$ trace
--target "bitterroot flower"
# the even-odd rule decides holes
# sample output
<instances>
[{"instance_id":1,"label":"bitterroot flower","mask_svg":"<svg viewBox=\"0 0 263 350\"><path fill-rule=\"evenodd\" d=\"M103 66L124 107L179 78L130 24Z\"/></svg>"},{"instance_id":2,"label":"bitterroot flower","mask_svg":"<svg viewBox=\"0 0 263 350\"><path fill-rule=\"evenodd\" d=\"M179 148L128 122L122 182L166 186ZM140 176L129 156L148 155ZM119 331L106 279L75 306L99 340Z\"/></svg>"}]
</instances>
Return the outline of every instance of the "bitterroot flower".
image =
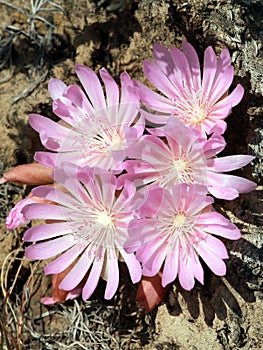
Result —
<instances>
[{"instance_id":1,"label":"bitterroot flower","mask_svg":"<svg viewBox=\"0 0 263 350\"><path fill-rule=\"evenodd\" d=\"M186 125L190 125L197 129L201 134L205 133L210 134L215 131L222 134L226 128L225 118L231 113L232 107L238 104L242 98L244 90L240 84L227 96L228 90L233 80L234 74L234 69L231 63L229 52L227 49L222 50L220 57L217 61L215 52L210 46L204 51L203 74L201 74L199 60L196 52L192 46L186 42L182 42L182 51L175 47L170 47L170 53L162 44L155 44L153 51L155 62L147 61L142 62L144 66L143 70L145 75L153 85L155 87L163 94L161 95L151 90L140 82L136 82L142 102L153 111L164 113L167 115L152 115L150 121L154 123L161 124L165 123L168 115L175 115L183 121Z\"/></svg>"},{"instance_id":2,"label":"bitterroot flower","mask_svg":"<svg viewBox=\"0 0 263 350\"><path fill-rule=\"evenodd\" d=\"M130 221L133 217L132 201L136 190L133 184L127 181L123 189L116 194L116 180L114 175L96 168L77 168L72 165L66 165L61 169L55 171L55 180L64 187L63 191L47 186L39 186L32 191L34 195L54 202L57 204L29 204L22 209L22 213L28 220L35 219L42 219L50 221L48 223L33 227L27 230L24 236L24 242L39 242L26 248L26 254L28 258L41 260L59 256L45 266L45 274L59 274L72 266L59 285L59 289L74 292L79 285L83 283L82 296L84 300L88 299L96 288L100 277L107 281L105 299L111 299L116 291L119 281L118 258L126 262L133 284L141 279L141 268L133 253L127 254L123 247L128 235L127 228Z\"/></svg>"},{"instance_id":3,"label":"bitterroot flower","mask_svg":"<svg viewBox=\"0 0 263 350\"><path fill-rule=\"evenodd\" d=\"M120 77L121 85L121 94L116 82L104 68L100 70L100 75L105 87L105 96L100 82L96 74L90 68L80 65L76 65L76 72L85 90L85 94L77 85L66 86L61 80L51 79L49 85L49 91L53 101L53 111L64 123L57 123L41 115L33 114L29 115L29 121L32 127L39 133L42 144L52 152L36 152L35 160L48 167L59 167L61 163L66 161L81 166L97 166L107 170L121 171L122 162L125 158L128 145L143 133L145 123L138 117L139 97L132 89L133 83L127 72L123 72Z\"/></svg>"},{"instance_id":4,"label":"bitterroot flower","mask_svg":"<svg viewBox=\"0 0 263 350\"><path fill-rule=\"evenodd\" d=\"M136 159L126 161L124 165L128 174L121 175L118 180L120 185L127 178L134 180L139 185L151 184L171 189L176 184L184 183L191 184L201 184L207 187L207 190L216 198L231 200L239 196L239 193L244 193L252 191L256 188L256 184L253 182L244 178L223 173L237 169L250 163L255 157L247 155L235 155L223 157L215 157L225 146L225 142L222 136L213 134L209 139L197 137L194 129L186 126L179 120L175 117L170 117L166 125L161 128L147 129L154 135L145 135L141 137L136 146L131 151L132 157ZM165 141L158 136L165 137Z\"/></svg>"},{"instance_id":5,"label":"bitterroot flower","mask_svg":"<svg viewBox=\"0 0 263 350\"><path fill-rule=\"evenodd\" d=\"M181 184L173 186L172 191L159 187L152 188L147 195L145 203L137 211L139 217L131 222L129 228L130 237L126 243L128 253L136 251L136 257L143 265L143 276L155 276L163 267L162 276L162 283L163 287L174 281L177 276L183 288L189 290L193 288L196 279L203 284L204 275L203 268L199 260L199 255L214 273L221 276L226 273L226 267L223 259L228 258L227 250L222 242L212 235L220 236L234 240L240 238L240 233L237 227L219 213L212 211L211 206L213 199L207 195L206 187L199 185L191 185Z\"/></svg>"}]
</instances>

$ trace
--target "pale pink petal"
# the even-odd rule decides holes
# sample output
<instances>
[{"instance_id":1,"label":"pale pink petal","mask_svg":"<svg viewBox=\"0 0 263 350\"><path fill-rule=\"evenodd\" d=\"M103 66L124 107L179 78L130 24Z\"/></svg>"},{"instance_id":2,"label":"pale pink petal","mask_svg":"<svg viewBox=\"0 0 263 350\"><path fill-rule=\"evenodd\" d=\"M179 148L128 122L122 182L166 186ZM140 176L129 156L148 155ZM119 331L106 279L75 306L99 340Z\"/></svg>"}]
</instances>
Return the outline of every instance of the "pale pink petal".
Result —
<instances>
[{"instance_id":1,"label":"pale pink petal","mask_svg":"<svg viewBox=\"0 0 263 350\"><path fill-rule=\"evenodd\" d=\"M202 247L203 248L210 251L210 252L219 257L222 259L226 259L229 257L225 245L217 238L211 235L207 235L203 240L201 238L200 242L198 242L196 246L196 250L198 251L200 243Z\"/></svg>"},{"instance_id":2,"label":"pale pink petal","mask_svg":"<svg viewBox=\"0 0 263 350\"><path fill-rule=\"evenodd\" d=\"M60 80L55 78L51 78L48 85L48 90L51 97L54 100L61 97L66 88L67 87L65 83Z\"/></svg>"},{"instance_id":3,"label":"pale pink petal","mask_svg":"<svg viewBox=\"0 0 263 350\"><path fill-rule=\"evenodd\" d=\"M117 289L119 282L119 275L118 262L115 251L114 249L108 249L106 253L106 255L105 259L107 259L107 282L105 292L105 299L111 299L114 295Z\"/></svg>"},{"instance_id":4,"label":"pale pink petal","mask_svg":"<svg viewBox=\"0 0 263 350\"><path fill-rule=\"evenodd\" d=\"M142 264L143 268L143 274L145 274L147 276L153 276L157 274L161 269L163 263L167 254L166 244L162 244L159 248L157 243L155 242L156 251L152 253L152 255L146 260L144 259ZM145 273L145 271L149 271L151 273L149 274Z\"/></svg>"},{"instance_id":5,"label":"pale pink petal","mask_svg":"<svg viewBox=\"0 0 263 350\"><path fill-rule=\"evenodd\" d=\"M84 121L86 121L90 118L94 117L94 113L95 113L94 109L84 93L81 89L81 88L76 85L70 85L65 91L63 95L63 98L60 99L64 106L68 108L68 112L73 120L75 121L75 125ZM58 109L55 111L58 112Z\"/></svg>"},{"instance_id":6,"label":"pale pink petal","mask_svg":"<svg viewBox=\"0 0 263 350\"><path fill-rule=\"evenodd\" d=\"M40 260L48 259L56 255L61 253L74 245L75 245L74 237L71 235L67 235L51 240L53 241L49 241L32 245L26 248L25 253L26 257L31 259Z\"/></svg>"},{"instance_id":7,"label":"pale pink petal","mask_svg":"<svg viewBox=\"0 0 263 350\"><path fill-rule=\"evenodd\" d=\"M216 173L210 172L208 179L208 186L209 192L213 195L218 198L231 200L237 198L240 193L246 193L255 190L257 184L249 180L236 176Z\"/></svg>"},{"instance_id":8,"label":"pale pink petal","mask_svg":"<svg viewBox=\"0 0 263 350\"><path fill-rule=\"evenodd\" d=\"M179 247L176 247L168 253L166 258L165 260L162 277L162 286L164 287L168 285L170 283L174 281L176 277L178 272L179 262Z\"/></svg>"},{"instance_id":9,"label":"pale pink petal","mask_svg":"<svg viewBox=\"0 0 263 350\"><path fill-rule=\"evenodd\" d=\"M102 269L104 258L104 252L102 256L103 257L99 257L95 258L92 266L87 280L83 288L82 293L83 300L87 300L93 293L98 283Z\"/></svg>"},{"instance_id":10,"label":"pale pink petal","mask_svg":"<svg viewBox=\"0 0 263 350\"><path fill-rule=\"evenodd\" d=\"M101 110L106 108L106 104L105 99L101 85L99 80L97 76L94 71L87 67L79 64L78 63L75 67L75 69L76 73L88 96L95 110Z\"/></svg>"},{"instance_id":11,"label":"pale pink petal","mask_svg":"<svg viewBox=\"0 0 263 350\"><path fill-rule=\"evenodd\" d=\"M198 91L201 87L201 82L200 65L198 57L196 52L192 45L187 42L183 41L182 44L182 48L184 53L188 60L190 67L192 76L192 80L194 85L195 90Z\"/></svg>"},{"instance_id":12,"label":"pale pink petal","mask_svg":"<svg viewBox=\"0 0 263 350\"><path fill-rule=\"evenodd\" d=\"M211 102L213 103L217 102L218 98L219 100L229 88L232 83L234 75L234 67L232 66L228 66L225 71L218 75L215 79L213 83L215 87L214 88L212 93L210 96Z\"/></svg>"},{"instance_id":13,"label":"pale pink petal","mask_svg":"<svg viewBox=\"0 0 263 350\"><path fill-rule=\"evenodd\" d=\"M48 199L48 200L62 204L65 206L72 208L76 208L79 204L79 202L73 197L55 188L53 188L49 186L38 186L38 187L32 190L32 192L35 196Z\"/></svg>"},{"instance_id":14,"label":"pale pink petal","mask_svg":"<svg viewBox=\"0 0 263 350\"><path fill-rule=\"evenodd\" d=\"M46 275L52 274L56 274L60 273L70 266L81 254L86 247L84 246L86 245L75 245L67 251L54 260L50 262L45 266L44 271Z\"/></svg>"},{"instance_id":15,"label":"pale pink petal","mask_svg":"<svg viewBox=\"0 0 263 350\"><path fill-rule=\"evenodd\" d=\"M216 72L217 66L217 61L215 53L211 46L207 48L206 49L204 55L203 74L202 89L204 92L206 96L210 96L211 94L214 78Z\"/></svg>"},{"instance_id":16,"label":"pale pink petal","mask_svg":"<svg viewBox=\"0 0 263 350\"><path fill-rule=\"evenodd\" d=\"M53 138L57 141L57 145L50 148L48 149L58 149L60 145L60 141L64 141L67 137L70 131L69 129L47 118L40 115L35 114L31 114L30 116L29 114L29 122L31 126L34 130L38 131L41 139L42 144L47 147L47 142L49 138Z\"/></svg>"},{"instance_id":17,"label":"pale pink petal","mask_svg":"<svg viewBox=\"0 0 263 350\"><path fill-rule=\"evenodd\" d=\"M71 290L77 286L82 280L85 276L89 270L95 258L95 252L93 248L87 247L86 249L72 268L64 278L60 284L59 287L61 289L70 291Z\"/></svg>"},{"instance_id":18,"label":"pale pink petal","mask_svg":"<svg viewBox=\"0 0 263 350\"><path fill-rule=\"evenodd\" d=\"M150 80L152 84L156 87L165 95L170 97L175 95L175 90L173 85L170 81L166 75L162 74L162 73L158 65L150 61L144 61L143 64L143 71L146 77Z\"/></svg>"},{"instance_id":19,"label":"pale pink petal","mask_svg":"<svg viewBox=\"0 0 263 350\"><path fill-rule=\"evenodd\" d=\"M30 242L39 241L56 237L63 235L65 235L72 232L72 228L68 222L61 222L57 223L45 224L34 226L28 229L25 233L23 239L26 242Z\"/></svg>"},{"instance_id":20,"label":"pale pink petal","mask_svg":"<svg viewBox=\"0 0 263 350\"><path fill-rule=\"evenodd\" d=\"M176 86L181 94L179 93L177 98L186 97L185 93L185 89L189 89L191 91L194 87L194 86L191 74L189 63L186 56L185 55L182 51L175 47L171 47L170 52L175 67L175 71L174 78L172 75L174 85Z\"/></svg>"},{"instance_id":21,"label":"pale pink petal","mask_svg":"<svg viewBox=\"0 0 263 350\"><path fill-rule=\"evenodd\" d=\"M231 104L232 106L236 106L241 100L244 94L244 89L239 83L232 92L226 97L217 103L215 107L217 109L227 104Z\"/></svg>"},{"instance_id":22,"label":"pale pink petal","mask_svg":"<svg viewBox=\"0 0 263 350\"><path fill-rule=\"evenodd\" d=\"M8 230L14 229L21 225L23 226L27 225L30 221L30 220L26 218L22 212L22 210L26 205L34 203L34 201L32 198L28 197L28 198L23 199L16 204L10 211L6 219L6 226Z\"/></svg>"},{"instance_id":23,"label":"pale pink petal","mask_svg":"<svg viewBox=\"0 0 263 350\"><path fill-rule=\"evenodd\" d=\"M34 204L30 204L23 208L22 210L22 214L27 218L31 220L34 219L55 220L64 220L69 217L72 212L72 211L69 210L60 206L50 204L46 204L36 203Z\"/></svg>"},{"instance_id":24,"label":"pale pink petal","mask_svg":"<svg viewBox=\"0 0 263 350\"><path fill-rule=\"evenodd\" d=\"M181 251L179 255L178 277L181 285L184 289L189 291L190 290L194 287L195 282L194 278L194 274L192 270L192 258L191 256L187 256L186 253L185 253Z\"/></svg>"},{"instance_id":25,"label":"pale pink petal","mask_svg":"<svg viewBox=\"0 0 263 350\"><path fill-rule=\"evenodd\" d=\"M121 250L120 253L128 268L131 278L132 282L135 283L139 282L141 278L142 274L142 270L141 266L139 262L136 258L134 254L129 254L124 251L126 250Z\"/></svg>"},{"instance_id":26,"label":"pale pink petal","mask_svg":"<svg viewBox=\"0 0 263 350\"><path fill-rule=\"evenodd\" d=\"M138 88L138 92L143 103L152 108L158 111L165 113L171 113L174 109L173 103L168 99L153 91L152 90L141 83L135 80L135 84ZM158 117L157 115L156 118Z\"/></svg>"},{"instance_id":27,"label":"pale pink petal","mask_svg":"<svg viewBox=\"0 0 263 350\"><path fill-rule=\"evenodd\" d=\"M175 67L173 61L169 52L165 46L161 44L155 43L153 46L153 55L156 63L163 73L169 77L170 76L174 73L174 71ZM148 79L150 80L150 78L145 74ZM147 62L149 61L145 61L142 63Z\"/></svg>"},{"instance_id":28,"label":"pale pink petal","mask_svg":"<svg viewBox=\"0 0 263 350\"><path fill-rule=\"evenodd\" d=\"M210 169L209 168L210 171L221 172L225 172L235 170L240 168L250 163L255 157L247 155L231 155L233 156L229 156L218 158L216 158L208 160L207 164Z\"/></svg>"},{"instance_id":29,"label":"pale pink petal","mask_svg":"<svg viewBox=\"0 0 263 350\"><path fill-rule=\"evenodd\" d=\"M217 275L222 276L226 274L226 266L224 262L221 258L214 254L213 250L210 249L210 245L205 242L206 241L201 241L198 245L197 250L199 254L210 269Z\"/></svg>"},{"instance_id":30,"label":"pale pink petal","mask_svg":"<svg viewBox=\"0 0 263 350\"><path fill-rule=\"evenodd\" d=\"M117 109L117 104L118 106L120 96L119 95L119 89L117 84L105 68L102 68L100 71L100 75L104 83L105 87L107 103L108 106L114 106L116 107L116 111L112 109L111 110L112 114L116 113Z\"/></svg>"},{"instance_id":31,"label":"pale pink petal","mask_svg":"<svg viewBox=\"0 0 263 350\"><path fill-rule=\"evenodd\" d=\"M203 152L204 152L204 156L208 159L212 157L213 157L224 149L226 145L226 142L224 138L220 135L214 135L209 139L207 141L202 148Z\"/></svg>"}]
</instances>

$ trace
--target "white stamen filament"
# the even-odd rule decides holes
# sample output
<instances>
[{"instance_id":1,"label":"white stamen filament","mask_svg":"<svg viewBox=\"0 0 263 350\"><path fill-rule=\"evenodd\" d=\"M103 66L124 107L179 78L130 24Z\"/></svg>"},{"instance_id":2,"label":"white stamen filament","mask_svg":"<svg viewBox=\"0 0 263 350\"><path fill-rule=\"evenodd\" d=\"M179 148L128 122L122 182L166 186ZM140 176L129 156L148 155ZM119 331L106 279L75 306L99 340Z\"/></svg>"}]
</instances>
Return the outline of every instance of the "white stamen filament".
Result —
<instances>
[{"instance_id":1,"label":"white stamen filament","mask_svg":"<svg viewBox=\"0 0 263 350\"><path fill-rule=\"evenodd\" d=\"M209 114L211 110L211 105L207 99L204 95L202 90L195 93L192 91L187 91L187 98L178 99L175 101L176 113L177 114L183 117L186 124L195 126L202 123L206 119Z\"/></svg>"}]
</instances>

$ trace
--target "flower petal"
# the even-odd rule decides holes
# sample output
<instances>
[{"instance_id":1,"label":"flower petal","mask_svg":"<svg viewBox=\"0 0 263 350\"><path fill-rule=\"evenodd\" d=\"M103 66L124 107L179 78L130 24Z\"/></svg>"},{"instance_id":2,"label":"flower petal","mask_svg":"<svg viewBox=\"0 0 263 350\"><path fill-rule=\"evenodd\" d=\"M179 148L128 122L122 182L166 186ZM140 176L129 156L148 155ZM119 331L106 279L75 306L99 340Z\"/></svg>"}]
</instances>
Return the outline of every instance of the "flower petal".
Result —
<instances>
[{"instance_id":1,"label":"flower petal","mask_svg":"<svg viewBox=\"0 0 263 350\"><path fill-rule=\"evenodd\" d=\"M26 242L31 242L44 240L64 235L68 234L72 232L72 228L69 224L68 222L61 222L57 223L45 224L34 226L28 229L25 233L23 239Z\"/></svg>"},{"instance_id":2,"label":"flower petal","mask_svg":"<svg viewBox=\"0 0 263 350\"><path fill-rule=\"evenodd\" d=\"M51 78L49 82L48 87L49 93L52 99L54 100L61 97L67 86L66 85L63 81L60 80L55 78Z\"/></svg>"},{"instance_id":3,"label":"flower petal","mask_svg":"<svg viewBox=\"0 0 263 350\"><path fill-rule=\"evenodd\" d=\"M118 261L116 255L115 250L110 248L111 249L107 249L106 257L107 271L107 281L105 293L105 299L111 299L114 295L117 289L119 282L119 274Z\"/></svg>"},{"instance_id":4,"label":"flower petal","mask_svg":"<svg viewBox=\"0 0 263 350\"><path fill-rule=\"evenodd\" d=\"M83 251L86 247L83 245L76 244L71 248L54 260L50 262L45 266L44 270L46 275L53 274L57 274L62 272L63 271L73 263Z\"/></svg>"},{"instance_id":5,"label":"flower petal","mask_svg":"<svg viewBox=\"0 0 263 350\"><path fill-rule=\"evenodd\" d=\"M48 259L66 250L71 247L76 243L73 236L71 235L67 235L51 240L53 241L49 241L32 245L26 248L25 253L26 257L31 259L40 260Z\"/></svg>"},{"instance_id":6,"label":"flower petal","mask_svg":"<svg viewBox=\"0 0 263 350\"><path fill-rule=\"evenodd\" d=\"M89 68L85 66L78 64L75 67L75 69L76 73L88 96L95 110L101 110L106 108L106 104L105 99L101 85L99 80L95 72Z\"/></svg>"}]
</instances>

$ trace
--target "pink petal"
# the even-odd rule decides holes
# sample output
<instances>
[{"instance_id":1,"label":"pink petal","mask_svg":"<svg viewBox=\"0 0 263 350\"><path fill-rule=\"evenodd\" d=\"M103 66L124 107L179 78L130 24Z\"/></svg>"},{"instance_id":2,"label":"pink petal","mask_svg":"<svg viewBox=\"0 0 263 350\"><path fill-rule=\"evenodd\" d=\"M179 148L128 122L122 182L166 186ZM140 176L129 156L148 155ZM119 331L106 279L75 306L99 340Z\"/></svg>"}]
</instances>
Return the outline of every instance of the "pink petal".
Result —
<instances>
[{"instance_id":1,"label":"pink petal","mask_svg":"<svg viewBox=\"0 0 263 350\"><path fill-rule=\"evenodd\" d=\"M105 99L101 85L99 80L95 72L91 69L85 66L78 64L75 67L75 69L76 73L88 96L95 110L98 111L106 108L106 104Z\"/></svg>"},{"instance_id":2,"label":"pink petal","mask_svg":"<svg viewBox=\"0 0 263 350\"><path fill-rule=\"evenodd\" d=\"M192 82L193 80L195 90L197 91L201 89L201 82L200 65L198 57L196 52L192 45L187 42L183 41L182 44L182 48L185 55L186 56L190 66L192 78Z\"/></svg>"},{"instance_id":3,"label":"pink petal","mask_svg":"<svg viewBox=\"0 0 263 350\"><path fill-rule=\"evenodd\" d=\"M50 79L48 87L48 88L51 98L54 100L61 97L62 96L64 91L66 88L67 87L65 83L58 79L54 78Z\"/></svg>"},{"instance_id":4,"label":"pink petal","mask_svg":"<svg viewBox=\"0 0 263 350\"><path fill-rule=\"evenodd\" d=\"M77 286L82 280L85 276L89 270L93 262L96 257L95 252L93 247L88 246L77 262L76 262L72 268L64 278L60 284L59 287L61 289L70 291L71 290Z\"/></svg>"},{"instance_id":5,"label":"pink petal","mask_svg":"<svg viewBox=\"0 0 263 350\"><path fill-rule=\"evenodd\" d=\"M191 290L194 286L195 282L194 278L194 274L192 270L192 264L191 260L194 257L188 256L182 250L179 254L179 260L178 275L179 281L182 287L186 290Z\"/></svg>"},{"instance_id":6,"label":"pink petal","mask_svg":"<svg viewBox=\"0 0 263 350\"><path fill-rule=\"evenodd\" d=\"M226 145L225 139L222 136L218 135L214 135L208 140L206 141L204 145L202 149L203 149L204 155L206 159L213 157L224 149Z\"/></svg>"},{"instance_id":7,"label":"pink petal","mask_svg":"<svg viewBox=\"0 0 263 350\"><path fill-rule=\"evenodd\" d=\"M216 212L208 212L206 213L202 213L198 218L198 225L202 225L202 229L206 232L215 234L230 239L239 239L241 235L239 229L232 223L222 215Z\"/></svg>"},{"instance_id":8,"label":"pink petal","mask_svg":"<svg viewBox=\"0 0 263 350\"><path fill-rule=\"evenodd\" d=\"M113 248L111 250L111 248L107 250L106 266L107 274L107 281L105 293L104 297L109 300L113 297L117 289L119 282L119 274L118 261L115 252Z\"/></svg>"},{"instance_id":9,"label":"pink petal","mask_svg":"<svg viewBox=\"0 0 263 350\"><path fill-rule=\"evenodd\" d=\"M137 81L135 81L135 85L139 88L138 92L141 99L144 104L153 109L164 113L168 113L174 111L174 106L171 101L155 92L141 83ZM156 115L156 119L158 120L158 115Z\"/></svg>"},{"instance_id":10,"label":"pink petal","mask_svg":"<svg viewBox=\"0 0 263 350\"><path fill-rule=\"evenodd\" d=\"M224 157L211 159L207 161L210 171L221 172L225 172L235 170L244 166L251 162L255 157L247 155L231 155L233 156L228 156Z\"/></svg>"},{"instance_id":11,"label":"pink petal","mask_svg":"<svg viewBox=\"0 0 263 350\"><path fill-rule=\"evenodd\" d=\"M206 241L203 241L199 242L198 247L196 248L199 254L210 269L217 275L221 276L225 275L226 271L226 266L224 262L221 258L214 254L214 251L210 249L209 243L204 242Z\"/></svg>"},{"instance_id":12,"label":"pink petal","mask_svg":"<svg viewBox=\"0 0 263 350\"><path fill-rule=\"evenodd\" d=\"M29 117L29 122L32 128L38 132L43 135L43 131L46 133L44 134L49 136L47 137L53 137L59 140L63 140L66 138L70 131L70 129L63 126L55 122L50 119L37 114L30 114Z\"/></svg>"},{"instance_id":13,"label":"pink petal","mask_svg":"<svg viewBox=\"0 0 263 350\"><path fill-rule=\"evenodd\" d=\"M204 55L203 74L202 89L205 93L206 96L210 96L217 67L217 59L214 51L211 46L210 46L206 48Z\"/></svg>"},{"instance_id":14,"label":"pink petal","mask_svg":"<svg viewBox=\"0 0 263 350\"><path fill-rule=\"evenodd\" d=\"M142 274L142 269L140 264L133 253L131 254L126 253L123 249L120 252L120 253L126 264L128 268L131 278L132 282L135 283L139 282L141 278Z\"/></svg>"},{"instance_id":15,"label":"pink petal","mask_svg":"<svg viewBox=\"0 0 263 350\"><path fill-rule=\"evenodd\" d=\"M26 248L25 253L26 257L31 259L40 260L48 259L56 255L61 253L76 244L76 242L73 236L71 235L67 235L52 240L47 242L40 243L33 245L30 246Z\"/></svg>"},{"instance_id":16,"label":"pink petal","mask_svg":"<svg viewBox=\"0 0 263 350\"><path fill-rule=\"evenodd\" d=\"M200 243L201 243L202 249L206 249L218 257L222 259L226 259L229 257L228 254L227 250L225 246L222 242L222 241L215 237L211 235L207 235L204 239L197 243L196 248L197 252L198 251Z\"/></svg>"},{"instance_id":17,"label":"pink petal","mask_svg":"<svg viewBox=\"0 0 263 350\"><path fill-rule=\"evenodd\" d=\"M220 101L216 103L216 108L222 107L224 105L231 104L232 107L237 105L241 100L244 94L244 89L239 83L234 90L226 97Z\"/></svg>"},{"instance_id":18,"label":"pink petal","mask_svg":"<svg viewBox=\"0 0 263 350\"><path fill-rule=\"evenodd\" d=\"M71 248L67 251L54 260L47 264L44 269L46 275L52 274L56 274L60 273L66 269L68 267L75 261L85 248L85 247L86 246L77 244Z\"/></svg>"},{"instance_id":19,"label":"pink petal","mask_svg":"<svg viewBox=\"0 0 263 350\"><path fill-rule=\"evenodd\" d=\"M176 277L178 272L179 262L179 249L176 249L179 247L175 247L172 251L167 254L164 265L162 277L162 286L164 287L168 285L170 283L174 281Z\"/></svg>"},{"instance_id":20,"label":"pink petal","mask_svg":"<svg viewBox=\"0 0 263 350\"><path fill-rule=\"evenodd\" d=\"M119 92L119 88L117 84L105 68L102 68L100 71L100 75L104 83L105 87L107 101L107 105L109 106L117 106L119 103L119 97L120 99ZM111 108L112 114L118 113L117 112L117 107L116 107L116 111L112 109Z\"/></svg>"},{"instance_id":21,"label":"pink petal","mask_svg":"<svg viewBox=\"0 0 263 350\"><path fill-rule=\"evenodd\" d=\"M23 215L22 210L26 205L34 203L34 200L31 199L34 199L29 197L24 199L23 199L16 204L10 211L6 219L6 226L8 230L14 229L21 225L23 226L27 225L30 221Z\"/></svg>"},{"instance_id":22,"label":"pink petal","mask_svg":"<svg viewBox=\"0 0 263 350\"><path fill-rule=\"evenodd\" d=\"M28 229L25 233L23 239L26 242L30 242L39 241L56 237L63 235L65 235L72 232L72 228L68 222L61 222L57 223L45 224L34 226Z\"/></svg>"},{"instance_id":23,"label":"pink petal","mask_svg":"<svg viewBox=\"0 0 263 350\"><path fill-rule=\"evenodd\" d=\"M160 187L157 187L150 190L149 191L146 196L144 205L138 210L138 213L143 217L150 217L156 214L159 210L162 204L164 193L164 189Z\"/></svg>"},{"instance_id":24,"label":"pink petal","mask_svg":"<svg viewBox=\"0 0 263 350\"><path fill-rule=\"evenodd\" d=\"M194 87L191 74L189 63L186 56L185 55L182 51L175 47L171 47L170 52L172 58L174 63L175 69L175 74L170 78L173 78L173 83L177 89L177 96L178 98L185 97L187 98L187 94L185 94L186 85L190 92Z\"/></svg>"},{"instance_id":25,"label":"pink petal","mask_svg":"<svg viewBox=\"0 0 263 350\"><path fill-rule=\"evenodd\" d=\"M175 68L173 61L169 52L165 46L164 45L155 43L153 46L153 54L155 61L162 72L163 73L169 78L174 72ZM145 74L148 79L150 80L150 78Z\"/></svg>"},{"instance_id":26,"label":"pink petal","mask_svg":"<svg viewBox=\"0 0 263 350\"><path fill-rule=\"evenodd\" d=\"M236 176L224 174L220 174L209 172L208 182L208 186L209 192L213 195L218 198L230 200L237 198L239 193L246 193L255 190L257 184L249 180Z\"/></svg>"},{"instance_id":27,"label":"pink petal","mask_svg":"<svg viewBox=\"0 0 263 350\"><path fill-rule=\"evenodd\" d=\"M83 300L87 300L93 293L98 283L102 269L104 258L104 252L102 253L100 257L96 257L94 260L92 267L87 280L83 288L82 293Z\"/></svg>"},{"instance_id":28,"label":"pink petal","mask_svg":"<svg viewBox=\"0 0 263 350\"><path fill-rule=\"evenodd\" d=\"M207 190L206 186L196 184L196 185L188 187L187 197L186 204L184 210L187 214L192 216L200 212L209 205L213 203L214 201L212 197L207 197ZM174 186L173 190L173 194L177 192L179 192L179 186ZM175 197L175 201L180 201L180 199Z\"/></svg>"},{"instance_id":29,"label":"pink petal","mask_svg":"<svg viewBox=\"0 0 263 350\"><path fill-rule=\"evenodd\" d=\"M57 162L58 155L57 153L53 153L49 152L37 151L39 152L35 152L34 159L34 160L38 162L42 165L48 167L53 168L56 166Z\"/></svg>"},{"instance_id":30,"label":"pink petal","mask_svg":"<svg viewBox=\"0 0 263 350\"><path fill-rule=\"evenodd\" d=\"M76 127L80 126L86 121L94 117L94 109L84 93L79 86L75 85L70 85L65 91L62 97L53 103L53 111L65 121L72 125L73 123Z\"/></svg>"},{"instance_id":31,"label":"pink petal","mask_svg":"<svg viewBox=\"0 0 263 350\"><path fill-rule=\"evenodd\" d=\"M46 204L37 203L33 204L30 204L23 208L22 210L22 214L27 218L31 220L33 219L54 220L65 220L70 217L71 217L72 213L72 210L68 210L60 206L50 204Z\"/></svg>"},{"instance_id":32,"label":"pink petal","mask_svg":"<svg viewBox=\"0 0 263 350\"><path fill-rule=\"evenodd\" d=\"M174 87L168 78L161 70L158 65L157 66L154 62L148 61L144 61L143 64L143 71L145 75L155 87L159 89L163 94L169 97L174 97L176 92L175 88Z\"/></svg>"},{"instance_id":33,"label":"pink petal","mask_svg":"<svg viewBox=\"0 0 263 350\"><path fill-rule=\"evenodd\" d=\"M48 199L48 200L62 204L65 206L72 208L76 208L80 203L75 199L71 196L57 189L49 187L50 186L38 186L38 187L32 190L32 192L35 196Z\"/></svg>"},{"instance_id":34,"label":"pink petal","mask_svg":"<svg viewBox=\"0 0 263 350\"><path fill-rule=\"evenodd\" d=\"M214 87L210 96L211 102L213 103L220 99L229 88L232 83L234 75L234 67L232 66L228 66L225 71L218 75L215 79L213 83Z\"/></svg>"}]
</instances>

